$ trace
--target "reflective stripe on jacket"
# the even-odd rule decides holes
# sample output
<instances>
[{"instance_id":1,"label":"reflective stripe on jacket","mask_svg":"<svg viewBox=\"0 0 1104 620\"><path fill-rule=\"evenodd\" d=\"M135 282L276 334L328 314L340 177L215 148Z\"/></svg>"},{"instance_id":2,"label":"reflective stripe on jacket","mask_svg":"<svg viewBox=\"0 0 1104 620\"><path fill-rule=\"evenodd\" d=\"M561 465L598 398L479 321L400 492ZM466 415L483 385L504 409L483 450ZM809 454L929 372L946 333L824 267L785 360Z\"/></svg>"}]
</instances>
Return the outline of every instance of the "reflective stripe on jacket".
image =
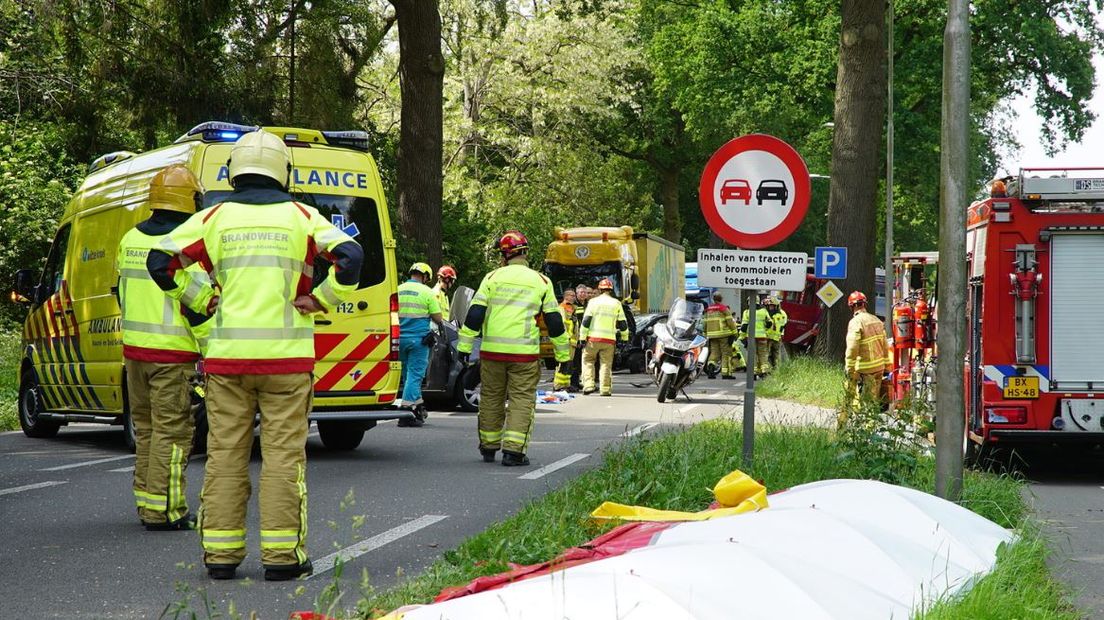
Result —
<instances>
[{"instance_id":1,"label":"reflective stripe on jacket","mask_svg":"<svg viewBox=\"0 0 1104 620\"><path fill-rule=\"evenodd\" d=\"M707 307L704 317L704 330L706 338L720 338L735 335L737 331L736 323L728 306L723 304L714 304Z\"/></svg>"},{"instance_id":2,"label":"reflective stripe on jacket","mask_svg":"<svg viewBox=\"0 0 1104 620\"><path fill-rule=\"evenodd\" d=\"M409 280L398 286L399 315L400 319L400 337L405 340L422 338L430 331L431 315L440 312L438 302L433 290L421 283L413 280Z\"/></svg>"},{"instance_id":3,"label":"reflective stripe on jacket","mask_svg":"<svg viewBox=\"0 0 1104 620\"><path fill-rule=\"evenodd\" d=\"M291 305L299 295L312 295L324 309L330 310L356 290L358 283L340 283L336 264L325 280L313 289L313 266L316 255L328 257L335 246L356 242L313 208L286 200L284 192L271 192L274 202L234 202L235 190L228 201L196 214L161 241L160 249L176 257L168 266L170 275L194 262L213 274L222 291L208 342L205 369L213 374L281 374L313 371L315 360L313 316L301 314ZM342 271L343 279L360 272L359 257ZM250 195L243 190L243 201Z\"/></svg>"},{"instance_id":4,"label":"reflective stripe on jacket","mask_svg":"<svg viewBox=\"0 0 1104 620\"><path fill-rule=\"evenodd\" d=\"M188 363L199 359L199 347L187 321L181 313L180 303L175 301L155 283L146 268L146 262L149 251L160 243L164 235L148 235L135 228L127 232L120 242L116 264L119 276L119 301L121 314L124 357L131 360L164 363ZM210 287L191 270L180 270L173 277L182 292L181 299L193 303L202 302L204 307L212 294Z\"/></svg>"},{"instance_id":5,"label":"reflective stripe on jacket","mask_svg":"<svg viewBox=\"0 0 1104 620\"><path fill-rule=\"evenodd\" d=\"M540 351L540 333L536 318L538 314L560 313L551 282L544 276L522 264L510 264L495 270L485 276L471 302L471 307L482 306L487 310L481 327L482 339L479 357L493 360L526 362L538 360ZM477 332L466 325L460 331L457 349L461 352L471 352ZM568 346L567 332L550 338L556 350L566 353Z\"/></svg>"},{"instance_id":6,"label":"reflective stripe on jacket","mask_svg":"<svg viewBox=\"0 0 1104 620\"><path fill-rule=\"evenodd\" d=\"M575 319L575 306L566 302L562 302L559 306L564 323L565 332L568 337L569 345L576 345L578 338L577 325Z\"/></svg>"},{"instance_id":7,"label":"reflective stripe on jacket","mask_svg":"<svg viewBox=\"0 0 1104 620\"><path fill-rule=\"evenodd\" d=\"M767 323L767 328L766 333L768 338L773 341L780 341L784 332L785 325L788 321L788 316L785 311L780 308L775 313L770 314L768 310L769 319Z\"/></svg>"},{"instance_id":8,"label":"reflective stripe on jacket","mask_svg":"<svg viewBox=\"0 0 1104 620\"><path fill-rule=\"evenodd\" d=\"M581 340L600 342L615 343L618 336L623 340L628 340L627 320L621 303L608 294L602 294L595 298L588 300L584 313L580 336Z\"/></svg>"},{"instance_id":9,"label":"reflective stripe on jacket","mask_svg":"<svg viewBox=\"0 0 1104 620\"><path fill-rule=\"evenodd\" d=\"M861 310L855 313L848 326L846 341L847 345L845 359L846 368L848 372L870 373L881 372L885 371L888 348L883 322L870 313Z\"/></svg>"}]
</instances>

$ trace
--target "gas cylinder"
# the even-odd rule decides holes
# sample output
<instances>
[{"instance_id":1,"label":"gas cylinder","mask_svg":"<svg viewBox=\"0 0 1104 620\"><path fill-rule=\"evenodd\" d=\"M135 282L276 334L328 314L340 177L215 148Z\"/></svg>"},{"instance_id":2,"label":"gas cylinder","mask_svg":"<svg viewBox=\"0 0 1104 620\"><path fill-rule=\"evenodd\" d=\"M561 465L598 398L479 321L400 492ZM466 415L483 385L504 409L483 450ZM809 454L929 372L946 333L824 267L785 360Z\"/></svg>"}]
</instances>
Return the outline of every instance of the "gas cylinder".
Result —
<instances>
[{"instance_id":1,"label":"gas cylinder","mask_svg":"<svg viewBox=\"0 0 1104 620\"><path fill-rule=\"evenodd\" d=\"M915 329L914 311L912 306L906 301L902 301L895 304L893 308L893 331L894 347L900 349L908 349L914 347Z\"/></svg>"},{"instance_id":2,"label":"gas cylinder","mask_svg":"<svg viewBox=\"0 0 1104 620\"><path fill-rule=\"evenodd\" d=\"M925 298L921 296L915 303L915 342L917 348L926 349L931 347L934 341L934 326L930 308Z\"/></svg>"}]
</instances>

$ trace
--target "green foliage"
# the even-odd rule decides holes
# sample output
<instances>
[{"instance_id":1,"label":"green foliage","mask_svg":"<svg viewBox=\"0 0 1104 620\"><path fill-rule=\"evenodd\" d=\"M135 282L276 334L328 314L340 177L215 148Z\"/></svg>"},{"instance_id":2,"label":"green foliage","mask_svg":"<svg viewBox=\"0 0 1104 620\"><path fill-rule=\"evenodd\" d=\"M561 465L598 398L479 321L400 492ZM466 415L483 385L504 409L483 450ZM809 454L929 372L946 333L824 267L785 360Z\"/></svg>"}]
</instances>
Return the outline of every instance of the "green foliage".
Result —
<instances>
[{"instance_id":1,"label":"green foliage","mask_svg":"<svg viewBox=\"0 0 1104 620\"><path fill-rule=\"evenodd\" d=\"M17 409L18 386L21 355L21 339L20 332L14 329L0 328L0 432L11 430L19 428Z\"/></svg>"},{"instance_id":2,"label":"green foliage","mask_svg":"<svg viewBox=\"0 0 1104 620\"><path fill-rule=\"evenodd\" d=\"M756 391L759 396L787 400L830 408L837 408L843 402L845 375L841 364L806 355L796 355L784 360L772 373L762 380L756 383Z\"/></svg>"},{"instance_id":3,"label":"green foliage","mask_svg":"<svg viewBox=\"0 0 1104 620\"><path fill-rule=\"evenodd\" d=\"M39 269L54 234L66 202L79 181L84 167L75 165L66 157L60 128L50 123L24 121L19 123L0 120L0 288L6 292L10 289L15 271L22 268ZM21 319L24 313L22 308L11 303L6 297L0 304L0 322Z\"/></svg>"}]
</instances>

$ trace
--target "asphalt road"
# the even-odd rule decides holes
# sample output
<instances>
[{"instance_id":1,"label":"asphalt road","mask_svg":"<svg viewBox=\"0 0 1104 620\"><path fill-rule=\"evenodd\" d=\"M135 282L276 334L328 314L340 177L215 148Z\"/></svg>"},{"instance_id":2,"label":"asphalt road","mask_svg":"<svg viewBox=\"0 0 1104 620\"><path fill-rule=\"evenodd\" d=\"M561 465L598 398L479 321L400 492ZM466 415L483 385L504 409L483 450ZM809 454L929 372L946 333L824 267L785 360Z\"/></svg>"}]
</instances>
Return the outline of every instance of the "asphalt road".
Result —
<instances>
[{"instance_id":1,"label":"asphalt road","mask_svg":"<svg viewBox=\"0 0 1104 620\"><path fill-rule=\"evenodd\" d=\"M477 450L475 414L435 411L424 428L412 429L385 422L367 433L359 450L341 453L325 450L313 429L308 441L309 551L317 570L313 579L289 583L265 582L259 558L258 526L255 495L249 508L249 553L234 582L212 582L206 577L196 532L147 532L137 523L130 486L133 463L118 428L81 425L63 429L53 440L30 439L17 432L0 435L0 525L4 534L0 567L0 599L6 618L155 618L172 605L187 605L205 619L204 602L225 613L232 606L245 617L286 619L290 611L311 609L321 590L334 582L334 552L348 556L339 583L349 607L358 597L362 572L374 588L387 588L406 575L417 574L452 547L599 462L601 451L628 433L651 432L658 425L689 424L737 410L742 383L703 380L692 386L693 402L657 403L648 376L618 374L612 398L580 397L560 405L539 405L528 468L510 468L482 463ZM189 503L195 509L203 478L203 456L193 458L187 471ZM256 445L251 467L256 482L260 460Z\"/></svg>"}]
</instances>

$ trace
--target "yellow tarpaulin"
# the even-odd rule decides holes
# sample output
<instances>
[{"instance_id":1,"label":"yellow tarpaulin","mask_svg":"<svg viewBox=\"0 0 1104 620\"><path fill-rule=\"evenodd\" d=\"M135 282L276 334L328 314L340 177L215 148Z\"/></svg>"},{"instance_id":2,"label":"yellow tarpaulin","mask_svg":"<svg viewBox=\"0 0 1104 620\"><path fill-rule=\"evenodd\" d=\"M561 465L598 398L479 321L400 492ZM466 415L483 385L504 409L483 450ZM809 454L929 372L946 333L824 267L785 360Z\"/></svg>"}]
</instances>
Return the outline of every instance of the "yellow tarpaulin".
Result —
<instances>
[{"instance_id":1,"label":"yellow tarpaulin","mask_svg":"<svg viewBox=\"0 0 1104 620\"><path fill-rule=\"evenodd\" d=\"M628 521L700 521L761 510L768 507L766 487L739 470L735 470L723 478L715 485L713 492L718 504L723 507L696 512L687 512L663 510L639 506L631 506L610 502L605 502L592 512L591 517L599 519L612 519Z\"/></svg>"}]
</instances>

